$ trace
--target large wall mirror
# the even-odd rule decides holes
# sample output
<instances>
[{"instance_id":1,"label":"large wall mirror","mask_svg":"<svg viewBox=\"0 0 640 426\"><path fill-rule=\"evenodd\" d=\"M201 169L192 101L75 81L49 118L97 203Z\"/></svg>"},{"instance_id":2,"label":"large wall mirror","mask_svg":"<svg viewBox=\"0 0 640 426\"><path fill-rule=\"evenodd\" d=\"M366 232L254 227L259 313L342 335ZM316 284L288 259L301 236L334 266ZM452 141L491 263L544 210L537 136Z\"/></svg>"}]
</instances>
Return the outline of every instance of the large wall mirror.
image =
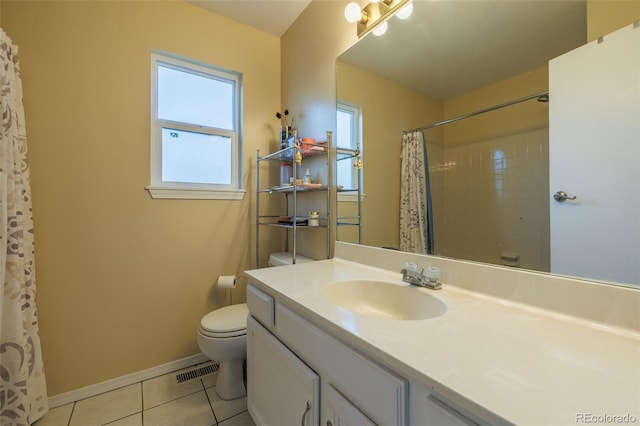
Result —
<instances>
[{"instance_id":1,"label":"large wall mirror","mask_svg":"<svg viewBox=\"0 0 640 426\"><path fill-rule=\"evenodd\" d=\"M390 19L387 33L380 37L369 34L340 56L337 62L337 96L339 103L359 107L362 123L362 244L402 249L400 223L402 133L414 129L424 129L430 185L433 254L449 257L552 273L550 212L554 202L550 188L549 143L549 110L554 96L536 96L549 92L549 61L587 43L587 1L462 1L415 1L413 14L408 21ZM337 228L337 240L357 243L358 236L353 230ZM339 215L356 211L355 200L338 199ZM639 284L621 279L595 277L576 272L571 275L619 284ZM628 182L627 192L640 194L640 182ZM611 170L604 170L602 164L593 165L593 171L616 174L614 162ZM469 116L434 128L429 126L452 118ZM589 248L574 246L576 252ZM602 245L592 250L607 250Z\"/></svg>"}]
</instances>

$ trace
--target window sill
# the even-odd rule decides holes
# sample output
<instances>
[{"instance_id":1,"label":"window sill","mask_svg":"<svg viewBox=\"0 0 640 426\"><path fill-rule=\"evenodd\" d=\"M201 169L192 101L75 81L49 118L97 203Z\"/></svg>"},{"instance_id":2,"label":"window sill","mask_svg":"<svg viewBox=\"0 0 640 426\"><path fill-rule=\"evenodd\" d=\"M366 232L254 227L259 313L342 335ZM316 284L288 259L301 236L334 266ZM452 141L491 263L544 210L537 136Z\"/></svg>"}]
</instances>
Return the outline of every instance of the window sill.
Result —
<instances>
[{"instance_id":1,"label":"window sill","mask_svg":"<svg viewBox=\"0 0 640 426\"><path fill-rule=\"evenodd\" d=\"M357 193L351 194L342 193L338 193L337 200L340 202L358 202L358 197ZM363 202L365 197L365 194L361 194L360 199L361 202Z\"/></svg>"},{"instance_id":2,"label":"window sill","mask_svg":"<svg viewBox=\"0 0 640 426\"><path fill-rule=\"evenodd\" d=\"M226 200L242 200L247 190L216 190L194 189L187 189L171 188L152 186L145 187L153 199L177 199Z\"/></svg>"}]
</instances>

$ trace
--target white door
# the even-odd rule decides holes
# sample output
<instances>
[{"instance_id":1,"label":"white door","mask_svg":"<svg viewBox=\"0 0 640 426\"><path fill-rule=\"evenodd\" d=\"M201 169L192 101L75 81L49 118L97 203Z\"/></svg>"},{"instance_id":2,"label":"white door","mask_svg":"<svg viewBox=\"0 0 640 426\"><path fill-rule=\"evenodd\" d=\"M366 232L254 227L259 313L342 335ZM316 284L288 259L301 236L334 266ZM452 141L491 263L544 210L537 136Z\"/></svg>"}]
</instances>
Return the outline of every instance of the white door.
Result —
<instances>
[{"instance_id":1,"label":"white door","mask_svg":"<svg viewBox=\"0 0 640 426\"><path fill-rule=\"evenodd\" d=\"M319 376L305 364L292 352L253 319L249 317L247 321L247 353L248 409L253 419L258 426L295 425L310 426L319 424Z\"/></svg>"},{"instance_id":2,"label":"white door","mask_svg":"<svg viewBox=\"0 0 640 426\"><path fill-rule=\"evenodd\" d=\"M640 29L630 25L551 61L549 66L550 116L550 196L561 190L577 199L560 202L551 199L550 212L551 272L560 274L626 283L640 284Z\"/></svg>"}]
</instances>

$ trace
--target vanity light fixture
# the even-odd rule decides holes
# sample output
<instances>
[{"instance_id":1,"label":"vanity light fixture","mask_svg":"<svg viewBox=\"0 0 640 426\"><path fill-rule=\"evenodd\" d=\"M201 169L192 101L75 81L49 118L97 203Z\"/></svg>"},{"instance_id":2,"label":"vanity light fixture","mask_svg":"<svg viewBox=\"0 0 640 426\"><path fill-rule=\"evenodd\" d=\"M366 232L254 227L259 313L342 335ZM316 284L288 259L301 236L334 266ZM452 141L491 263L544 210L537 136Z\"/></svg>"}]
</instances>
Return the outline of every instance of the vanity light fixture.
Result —
<instances>
[{"instance_id":1,"label":"vanity light fixture","mask_svg":"<svg viewBox=\"0 0 640 426\"><path fill-rule=\"evenodd\" d=\"M396 13L399 19L406 19L411 15L413 8L412 0L370 0L370 2L361 9L357 2L351 2L346 6L344 14L347 21L353 23L357 23L357 33L358 37L362 37L370 32L374 32L377 36L385 33L387 28L387 20Z\"/></svg>"},{"instance_id":2,"label":"vanity light fixture","mask_svg":"<svg viewBox=\"0 0 640 426\"><path fill-rule=\"evenodd\" d=\"M401 7L395 15L398 19L404 20L408 19L411 15L413 11L413 4L414 3L410 2L409 3Z\"/></svg>"},{"instance_id":3,"label":"vanity light fixture","mask_svg":"<svg viewBox=\"0 0 640 426\"><path fill-rule=\"evenodd\" d=\"M354 23L360 21L366 22L368 17L364 13L360 8L359 4L355 1L349 3L345 8L344 15L346 20L350 23Z\"/></svg>"},{"instance_id":4,"label":"vanity light fixture","mask_svg":"<svg viewBox=\"0 0 640 426\"><path fill-rule=\"evenodd\" d=\"M386 33L388 26L387 22L385 21L377 25L372 31L374 35L379 36L380 36Z\"/></svg>"}]
</instances>

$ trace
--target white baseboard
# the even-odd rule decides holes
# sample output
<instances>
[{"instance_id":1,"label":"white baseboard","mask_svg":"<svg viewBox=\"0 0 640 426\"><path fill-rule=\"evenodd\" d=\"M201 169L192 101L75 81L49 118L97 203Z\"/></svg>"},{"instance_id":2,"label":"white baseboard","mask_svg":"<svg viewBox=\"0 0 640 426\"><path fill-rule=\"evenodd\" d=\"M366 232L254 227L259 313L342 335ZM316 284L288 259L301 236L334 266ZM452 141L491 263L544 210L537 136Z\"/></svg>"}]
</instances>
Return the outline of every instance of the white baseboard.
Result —
<instances>
[{"instance_id":1,"label":"white baseboard","mask_svg":"<svg viewBox=\"0 0 640 426\"><path fill-rule=\"evenodd\" d=\"M202 354L199 354L130 374L61 394L48 398L49 408L53 408L110 391L142 381L185 368L192 366L196 364L209 361L209 358Z\"/></svg>"}]
</instances>

